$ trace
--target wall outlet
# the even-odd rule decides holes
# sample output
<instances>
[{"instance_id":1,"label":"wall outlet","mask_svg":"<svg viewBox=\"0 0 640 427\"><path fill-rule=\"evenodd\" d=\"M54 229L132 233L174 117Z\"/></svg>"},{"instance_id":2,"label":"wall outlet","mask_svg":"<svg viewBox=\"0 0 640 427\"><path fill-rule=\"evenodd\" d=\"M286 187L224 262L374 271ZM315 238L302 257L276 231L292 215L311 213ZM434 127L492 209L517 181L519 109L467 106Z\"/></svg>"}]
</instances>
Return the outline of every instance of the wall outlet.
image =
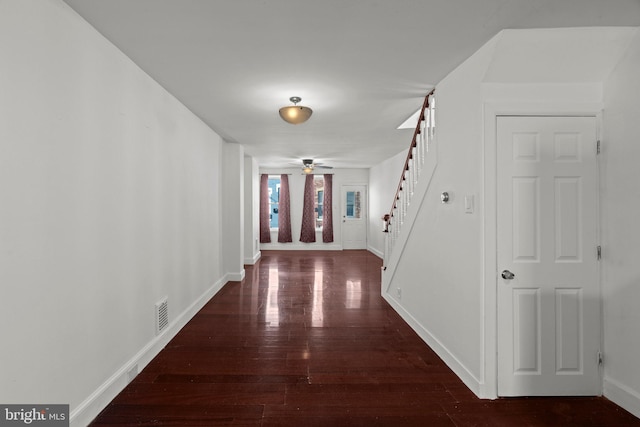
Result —
<instances>
[{"instance_id":1,"label":"wall outlet","mask_svg":"<svg viewBox=\"0 0 640 427\"><path fill-rule=\"evenodd\" d=\"M398 299L402 299L401 298L402 291L400 287L396 288L396 294Z\"/></svg>"}]
</instances>

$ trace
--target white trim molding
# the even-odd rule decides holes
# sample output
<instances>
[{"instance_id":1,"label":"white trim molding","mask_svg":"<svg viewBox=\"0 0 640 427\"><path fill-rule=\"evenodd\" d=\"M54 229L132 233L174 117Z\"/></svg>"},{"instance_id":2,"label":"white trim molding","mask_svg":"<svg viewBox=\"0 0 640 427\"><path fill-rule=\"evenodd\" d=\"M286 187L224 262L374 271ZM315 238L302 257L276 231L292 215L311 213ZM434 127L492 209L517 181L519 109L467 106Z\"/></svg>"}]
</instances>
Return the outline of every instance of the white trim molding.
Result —
<instances>
[{"instance_id":1,"label":"white trim molding","mask_svg":"<svg viewBox=\"0 0 640 427\"><path fill-rule=\"evenodd\" d=\"M613 402L631 413L640 419L640 394L633 390L605 376L603 384L603 388L604 396Z\"/></svg>"}]
</instances>

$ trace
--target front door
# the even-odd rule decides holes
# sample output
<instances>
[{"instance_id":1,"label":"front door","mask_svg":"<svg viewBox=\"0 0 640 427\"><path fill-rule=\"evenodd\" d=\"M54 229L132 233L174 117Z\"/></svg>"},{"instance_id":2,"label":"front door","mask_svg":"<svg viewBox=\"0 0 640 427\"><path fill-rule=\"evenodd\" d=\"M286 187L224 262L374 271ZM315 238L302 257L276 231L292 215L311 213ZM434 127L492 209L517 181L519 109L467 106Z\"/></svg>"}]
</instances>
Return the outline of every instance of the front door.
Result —
<instances>
[{"instance_id":1,"label":"front door","mask_svg":"<svg viewBox=\"0 0 640 427\"><path fill-rule=\"evenodd\" d=\"M595 117L497 117L498 172L497 207L497 253L498 361L498 396L567 395L600 395L599 353L600 345L600 304L598 270L596 123Z\"/></svg>"},{"instance_id":2,"label":"front door","mask_svg":"<svg viewBox=\"0 0 640 427\"><path fill-rule=\"evenodd\" d=\"M366 186L362 185L343 185L341 192L342 218L342 243L343 249L367 249L367 218Z\"/></svg>"}]
</instances>

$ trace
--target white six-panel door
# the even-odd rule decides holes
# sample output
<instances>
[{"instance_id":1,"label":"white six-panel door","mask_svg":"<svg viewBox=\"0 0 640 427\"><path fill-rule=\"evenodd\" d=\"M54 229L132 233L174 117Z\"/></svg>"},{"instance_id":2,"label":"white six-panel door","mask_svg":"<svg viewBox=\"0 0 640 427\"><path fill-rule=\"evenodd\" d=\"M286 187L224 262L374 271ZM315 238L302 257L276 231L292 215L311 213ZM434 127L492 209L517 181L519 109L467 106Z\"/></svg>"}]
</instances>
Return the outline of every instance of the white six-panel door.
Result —
<instances>
[{"instance_id":1,"label":"white six-panel door","mask_svg":"<svg viewBox=\"0 0 640 427\"><path fill-rule=\"evenodd\" d=\"M601 391L598 358L600 343L600 305L597 248L597 198L596 121L595 117L498 117L497 128L498 164L497 212L498 276L498 396L563 395L598 395Z\"/></svg>"}]
</instances>

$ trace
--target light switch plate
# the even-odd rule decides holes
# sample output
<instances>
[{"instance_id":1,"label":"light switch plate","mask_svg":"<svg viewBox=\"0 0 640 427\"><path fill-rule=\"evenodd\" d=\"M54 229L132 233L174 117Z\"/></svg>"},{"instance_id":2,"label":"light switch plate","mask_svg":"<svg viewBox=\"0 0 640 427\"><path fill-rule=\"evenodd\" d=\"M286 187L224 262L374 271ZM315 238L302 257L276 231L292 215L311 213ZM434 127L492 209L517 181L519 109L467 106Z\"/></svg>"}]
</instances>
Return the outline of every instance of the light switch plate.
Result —
<instances>
[{"instance_id":1,"label":"light switch plate","mask_svg":"<svg viewBox=\"0 0 640 427\"><path fill-rule=\"evenodd\" d=\"M466 195L464 198L464 209L465 213L471 214L474 213L474 196L472 195Z\"/></svg>"}]
</instances>

